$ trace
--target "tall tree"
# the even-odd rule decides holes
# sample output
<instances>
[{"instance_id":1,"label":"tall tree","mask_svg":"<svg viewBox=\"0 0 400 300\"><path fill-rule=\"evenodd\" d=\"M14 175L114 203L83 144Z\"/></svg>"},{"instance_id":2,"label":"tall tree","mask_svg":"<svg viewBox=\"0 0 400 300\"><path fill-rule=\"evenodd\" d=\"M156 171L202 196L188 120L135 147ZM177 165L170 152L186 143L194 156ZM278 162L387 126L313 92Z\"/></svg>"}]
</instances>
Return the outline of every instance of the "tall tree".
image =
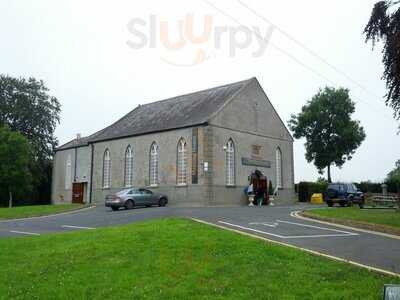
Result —
<instances>
[{"instance_id":1,"label":"tall tree","mask_svg":"<svg viewBox=\"0 0 400 300\"><path fill-rule=\"evenodd\" d=\"M400 42L400 1L390 1L380 1L376 3L372 11L369 21L364 30L364 34L366 35L366 42L371 41L373 49L377 42L383 40L383 48L382 52L383 56L384 72L382 77L386 82L387 93L386 96L386 104L390 106L394 109L394 116L396 119L400 119Z\"/></svg>"},{"instance_id":2,"label":"tall tree","mask_svg":"<svg viewBox=\"0 0 400 300\"><path fill-rule=\"evenodd\" d=\"M4 127L0 127L0 187L8 192L9 198L9 207L12 207L13 195L15 193L29 190L31 178L28 166L29 166L30 155L29 142L24 136L17 132L13 132L9 128L2 126Z\"/></svg>"},{"instance_id":3,"label":"tall tree","mask_svg":"<svg viewBox=\"0 0 400 300\"><path fill-rule=\"evenodd\" d=\"M305 157L308 162L313 162L321 175L323 173L323 169L327 168L328 182L331 182L331 165L335 165L341 167L346 161L351 159L356 150L365 138L365 133L359 122L351 119L351 116L355 109L355 105L351 100L349 96L349 90L342 88L338 89L327 87L323 90L320 90L302 109L298 115L292 115L288 125L296 139L305 137L306 141L305 145L306 151Z\"/></svg>"},{"instance_id":4,"label":"tall tree","mask_svg":"<svg viewBox=\"0 0 400 300\"><path fill-rule=\"evenodd\" d=\"M395 164L395 168L391 171L389 172L385 181L388 185L390 191L395 192L400 192L400 160L398 160Z\"/></svg>"},{"instance_id":5,"label":"tall tree","mask_svg":"<svg viewBox=\"0 0 400 300\"><path fill-rule=\"evenodd\" d=\"M49 176L48 168L51 163L53 151L57 144L57 140L54 133L57 123L59 123L60 105L57 99L49 94L49 90L45 85L43 81L32 78L27 79L21 78L15 78L5 75L0 75L0 126L7 125L11 130L19 132L27 138L30 144L31 153L30 170L33 176L33 192L36 196L44 186L50 184L51 180L51 176Z\"/></svg>"}]
</instances>

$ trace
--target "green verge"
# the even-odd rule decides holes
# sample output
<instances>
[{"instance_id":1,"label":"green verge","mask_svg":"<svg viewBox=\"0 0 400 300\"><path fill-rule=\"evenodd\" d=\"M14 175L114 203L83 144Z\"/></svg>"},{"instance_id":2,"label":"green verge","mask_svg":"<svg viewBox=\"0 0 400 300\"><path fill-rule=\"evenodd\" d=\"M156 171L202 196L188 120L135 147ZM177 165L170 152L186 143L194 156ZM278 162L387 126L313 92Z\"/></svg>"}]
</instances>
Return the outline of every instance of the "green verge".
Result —
<instances>
[{"instance_id":1,"label":"green verge","mask_svg":"<svg viewBox=\"0 0 400 300\"><path fill-rule=\"evenodd\" d=\"M20 206L9 208L0 208L0 220L5 219L12 219L32 217L37 216L41 216L53 214L70 211L79 209L84 207L84 205L76 204L61 204L57 205L40 205L24 206Z\"/></svg>"},{"instance_id":2,"label":"green verge","mask_svg":"<svg viewBox=\"0 0 400 300\"><path fill-rule=\"evenodd\" d=\"M393 234L400 235L400 213L392 209L360 209L357 207L346 207L342 208L332 208L314 209L306 211L302 213L305 216L351 226L363 228Z\"/></svg>"},{"instance_id":3,"label":"green verge","mask_svg":"<svg viewBox=\"0 0 400 300\"><path fill-rule=\"evenodd\" d=\"M92 230L30 237L8 238L0 239L0 298L5 299L381 299L384 283L400 284L400 278L383 275L344 263L313 255L295 249L266 242L185 219L171 218Z\"/></svg>"}]
</instances>

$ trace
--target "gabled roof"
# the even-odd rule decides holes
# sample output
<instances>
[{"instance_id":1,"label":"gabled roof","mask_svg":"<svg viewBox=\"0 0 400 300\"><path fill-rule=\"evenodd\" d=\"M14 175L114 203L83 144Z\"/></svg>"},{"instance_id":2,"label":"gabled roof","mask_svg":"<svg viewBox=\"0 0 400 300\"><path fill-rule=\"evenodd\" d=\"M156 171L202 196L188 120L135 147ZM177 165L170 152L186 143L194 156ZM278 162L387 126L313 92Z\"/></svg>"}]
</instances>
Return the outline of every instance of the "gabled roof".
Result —
<instances>
[{"instance_id":1,"label":"gabled roof","mask_svg":"<svg viewBox=\"0 0 400 300\"><path fill-rule=\"evenodd\" d=\"M92 135L78 140L73 140L59 147L57 150L62 150L87 145L88 143L146 134L150 133L195 126L204 124L210 119L212 115L226 104L230 99L255 78L212 88L159 101L139 106L111 125Z\"/></svg>"}]
</instances>

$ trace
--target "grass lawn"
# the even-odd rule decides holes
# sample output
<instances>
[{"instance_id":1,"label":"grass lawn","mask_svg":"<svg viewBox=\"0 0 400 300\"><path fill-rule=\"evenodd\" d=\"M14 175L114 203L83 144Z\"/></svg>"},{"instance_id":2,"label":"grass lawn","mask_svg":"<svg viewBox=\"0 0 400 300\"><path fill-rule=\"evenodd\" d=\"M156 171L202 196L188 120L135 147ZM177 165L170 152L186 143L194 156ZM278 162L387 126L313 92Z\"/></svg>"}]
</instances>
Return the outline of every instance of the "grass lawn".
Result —
<instances>
[{"instance_id":1,"label":"grass lawn","mask_svg":"<svg viewBox=\"0 0 400 300\"><path fill-rule=\"evenodd\" d=\"M32 237L6 238L0 240L0 299L224 299L381 299L383 283L400 283L400 279L382 275L344 263L333 261L296 250L288 247L272 244L184 219L163 219L122 226L60 234L55 234Z\"/></svg>"},{"instance_id":2,"label":"grass lawn","mask_svg":"<svg viewBox=\"0 0 400 300\"><path fill-rule=\"evenodd\" d=\"M400 213L392 209L360 209L357 207L346 207L342 208L330 208L310 210L303 213L307 216L315 216L325 218L328 220L349 221L350 225L352 223L355 225L367 225L366 227L370 229L376 229L380 231L385 231L400 234Z\"/></svg>"},{"instance_id":3,"label":"grass lawn","mask_svg":"<svg viewBox=\"0 0 400 300\"><path fill-rule=\"evenodd\" d=\"M0 208L0 220L3 219L26 218L25 217L41 216L58 213L68 211L74 210L83 207L83 205L77 204L61 204L59 205L38 205L24 206L20 206L9 208Z\"/></svg>"}]
</instances>

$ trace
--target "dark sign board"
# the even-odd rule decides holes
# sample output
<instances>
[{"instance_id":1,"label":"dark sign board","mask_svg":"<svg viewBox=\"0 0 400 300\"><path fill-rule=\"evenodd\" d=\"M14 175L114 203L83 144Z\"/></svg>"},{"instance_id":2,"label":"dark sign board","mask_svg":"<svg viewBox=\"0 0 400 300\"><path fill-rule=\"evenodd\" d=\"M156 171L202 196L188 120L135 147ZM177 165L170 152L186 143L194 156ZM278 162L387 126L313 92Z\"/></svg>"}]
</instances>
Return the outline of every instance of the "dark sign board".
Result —
<instances>
[{"instance_id":1,"label":"dark sign board","mask_svg":"<svg viewBox=\"0 0 400 300\"><path fill-rule=\"evenodd\" d=\"M386 284L384 286L384 300L400 300L400 285L396 285Z\"/></svg>"},{"instance_id":2,"label":"dark sign board","mask_svg":"<svg viewBox=\"0 0 400 300\"><path fill-rule=\"evenodd\" d=\"M271 162L266 160L255 159L251 158L242 157L242 165L254 166L270 168L271 166Z\"/></svg>"},{"instance_id":3,"label":"dark sign board","mask_svg":"<svg viewBox=\"0 0 400 300\"><path fill-rule=\"evenodd\" d=\"M193 128L192 131L192 184L198 184L198 128Z\"/></svg>"}]
</instances>

